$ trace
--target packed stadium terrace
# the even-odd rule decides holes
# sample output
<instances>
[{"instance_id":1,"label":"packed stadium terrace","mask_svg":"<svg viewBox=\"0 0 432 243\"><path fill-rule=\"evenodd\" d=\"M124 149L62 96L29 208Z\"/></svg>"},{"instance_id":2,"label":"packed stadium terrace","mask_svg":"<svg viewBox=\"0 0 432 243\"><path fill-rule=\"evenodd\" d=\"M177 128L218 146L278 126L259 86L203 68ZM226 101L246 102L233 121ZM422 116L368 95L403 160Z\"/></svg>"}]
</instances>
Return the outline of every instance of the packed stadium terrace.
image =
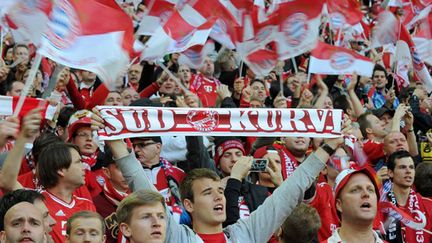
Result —
<instances>
[{"instance_id":1,"label":"packed stadium terrace","mask_svg":"<svg viewBox=\"0 0 432 243\"><path fill-rule=\"evenodd\" d=\"M428 0L182 0L15 0L0 2L0 54L0 242L151 242L260 243L271 242L428 243L432 241L432 1Z\"/></svg>"}]
</instances>

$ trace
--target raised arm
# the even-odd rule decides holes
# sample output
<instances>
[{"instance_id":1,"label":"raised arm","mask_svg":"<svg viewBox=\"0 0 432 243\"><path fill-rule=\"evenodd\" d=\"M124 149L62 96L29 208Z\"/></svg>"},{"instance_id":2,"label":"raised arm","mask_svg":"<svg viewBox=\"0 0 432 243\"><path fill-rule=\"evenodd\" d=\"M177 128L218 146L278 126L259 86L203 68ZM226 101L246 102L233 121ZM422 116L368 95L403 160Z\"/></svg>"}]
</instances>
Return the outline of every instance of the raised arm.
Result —
<instances>
[{"instance_id":1,"label":"raised arm","mask_svg":"<svg viewBox=\"0 0 432 243\"><path fill-rule=\"evenodd\" d=\"M314 105L314 108L321 109L319 108L323 108L325 100L329 93L329 91L327 86L323 81L321 75L317 75L317 85L320 91L320 94Z\"/></svg>"},{"instance_id":2,"label":"raised arm","mask_svg":"<svg viewBox=\"0 0 432 243\"><path fill-rule=\"evenodd\" d=\"M349 85L348 85L347 89L349 97L353 106L353 110L356 116L357 117L358 117L364 112L363 107L360 100L357 95L355 91L355 88L358 81L358 75L356 74L354 74Z\"/></svg>"},{"instance_id":3,"label":"raised arm","mask_svg":"<svg viewBox=\"0 0 432 243\"><path fill-rule=\"evenodd\" d=\"M133 152L129 152L125 143L121 140L113 140L111 141L105 141L112 151L115 162L122 173L132 191L143 190L152 190L158 192L158 191L147 177L140 163L136 158ZM191 240L195 235L193 231L186 226L178 224L169 211L168 207L166 207L166 212L168 216L167 237L166 242L182 242L191 243L196 241ZM96 130L104 128L103 121L97 109L93 109L92 122L92 129Z\"/></svg>"},{"instance_id":4,"label":"raised arm","mask_svg":"<svg viewBox=\"0 0 432 243\"><path fill-rule=\"evenodd\" d=\"M315 182L315 178L319 175L320 171L325 167L325 162L331 157L324 149L320 147L313 153L296 169L294 173L277 188L271 196L267 198L261 206L257 210L252 213L248 219L241 219L235 224L228 227L227 230L237 241L241 238L246 241L255 242L266 242L292 211L303 199L305 191ZM344 142L343 137L328 139L324 142L334 150ZM350 121L346 120L344 127L344 134L348 134L351 129ZM243 237L250 237L252 238L246 239Z\"/></svg>"},{"instance_id":5,"label":"raised arm","mask_svg":"<svg viewBox=\"0 0 432 243\"><path fill-rule=\"evenodd\" d=\"M21 130L16 140L13 148L9 152L6 158L0 173L0 186L5 192L10 191L22 188L21 184L17 180L22 160L25 154L25 144L30 141L36 135L39 130L42 118L41 113L41 108L38 108L31 111L23 118L22 123Z\"/></svg>"}]
</instances>

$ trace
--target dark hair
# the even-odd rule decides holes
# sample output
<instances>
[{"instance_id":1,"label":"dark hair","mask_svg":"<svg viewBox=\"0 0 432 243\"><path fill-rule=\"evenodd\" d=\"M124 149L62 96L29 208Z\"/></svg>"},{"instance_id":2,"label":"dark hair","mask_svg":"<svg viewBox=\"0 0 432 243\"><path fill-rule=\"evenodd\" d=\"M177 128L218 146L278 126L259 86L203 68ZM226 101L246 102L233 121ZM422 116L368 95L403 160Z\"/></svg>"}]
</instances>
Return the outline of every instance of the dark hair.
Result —
<instances>
[{"instance_id":1,"label":"dark hair","mask_svg":"<svg viewBox=\"0 0 432 243\"><path fill-rule=\"evenodd\" d=\"M384 72L386 79L387 77L387 72L386 70L382 65L376 64L373 71L373 75L374 75L376 71L380 71Z\"/></svg>"},{"instance_id":2,"label":"dark hair","mask_svg":"<svg viewBox=\"0 0 432 243\"><path fill-rule=\"evenodd\" d=\"M58 170L65 169L69 168L72 162L72 158L71 149L76 150L79 154L79 147L75 145L68 143L55 143L49 145L40 152L39 159L37 166L37 176L43 187L47 189L51 188L57 185L59 179Z\"/></svg>"},{"instance_id":3,"label":"dark hair","mask_svg":"<svg viewBox=\"0 0 432 243\"><path fill-rule=\"evenodd\" d=\"M421 194L424 197L428 197L428 198L432 197L432 163L430 162L423 162L419 164L418 164L416 168L415 175L415 179L414 184L417 192Z\"/></svg>"},{"instance_id":4,"label":"dark hair","mask_svg":"<svg viewBox=\"0 0 432 243\"><path fill-rule=\"evenodd\" d=\"M106 230L105 226L105 222L103 218L96 212L85 210L84 211L80 211L75 213L69 218L68 218L66 226L66 234L69 235L70 235L72 227L72 224L74 220L81 218L87 219L88 218L95 218L99 220L101 224L102 235L105 235Z\"/></svg>"},{"instance_id":5,"label":"dark hair","mask_svg":"<svg viewBox=\"0 0 432 243\"><path fill-rule=\"evenodd\" d=\"M360 128L360 130L364 138L367 138L367 134L366 129L371 127L371 125L368 119L366 118L370 115L372 115L372 112L370 111L366 111L358 117L357 122L359 124Z\"/></svg>"},{"instance_id":6,"label":"dark hair","mask_svg":"<svg viewBox=\"0 0 432 243\"><path fill-rule=\"evenodd\" d=\"M321 225L321 221L316 209L308 205L301 203L296 207L281 226L282 230L282 238L284 243L309 243L313 241L317 237L317 233Z\"/></svg>"},{"instance_id":7,"label":"dark hair","mask_svg":"<svg viewBox=\"0 0 432 243\"><path fill-rule=\"evenodd\" d=\"M412 158L412 157L409 152L405 150L400 150L402 151L397 151L393 153L389 156L389 158L387 162L387 168L390 170L394 171L396 164L396 160L399 159L408 157Z\"/></svg>"},{"instance_id":8,"label":"dark hair","mask_svg":"<svg viewBox=\"0 0 432 243\"><path fill-rule=\"evenodd\" d=\"M188 199L192 202L194 201L194 197L192 188L193 184L194 181L200 179L211 179L215 181L220 181L220 177L213 171L209 169L205 168L197 168L199 169L194 169L187 173L180 186L180 191L181 199L183 200Z\"/></svg>"},{"instance_id":9,"label":"dark hair","mask_svg":"<svg viewBox=\"0 0 432 243\"><path fill-rule=\"evenodd\" d=\"M22 202L27 202L33 204L35 200L40 200L44 201L45 200L44 196L40 193L34 190L20 189L19 189L5 194L0 200L0 231L4 230L4 218L7 211L15 205Z\"/></svg>"},{"instance_id":10,"label":"dark hair","mask_svg":"<svg viewBox=\"0 0 432 243\"><path fill-rule=\"evenodd\" d=\"M37 137L33 143L32 151L33 159L34 157L34 162L37 163L41 152L44 148L50 144L56 143L60 142L61 144L62 140L60 138L52 133L46 132L47 133L43 133L38 137Z\"/></svg>"},{"instance_id":11,"label":"dark hair","mask_svg":"<svg viewBox=\"0 0 432 243\"><path fill-rule=\"evenodd\" d=\"M57 122L57 125L64 128L68 125L70 118L76 111L76 109L72 107L65 106L60 110Z\"/></svg>"},{"instance_id":12,"label":"dark hair","mask_svg":"<svg viewBox=\"0 0 432 243\"><path fill-rule=\"evenodd\" d=\"M20 43L18 44L16 44L13 48L13 53L15 56L15 52L16 52L18 48L22 47L27 49L28 51L29 49L28 45Z\"/></svg>"},{"instance_id":13,"label":"dark hair","mask_svg":"<svg viewBox=\"0 0 432 243\"><path fill-rule=\"evenodd\" d=\"M6 85L6 92L8 92L12 91L13 87L14 84L18 82L21 83L25 84L23 82L18 80L15 80L11 82Z\"/></svg>"},{"instance_id":14,"label":"dark hair","mask_svg":"<svg viewBox=\"0 0 432 243\"><path fill-rule=\"evenodd\" d=\"M263 80L259 79L255 79L251 81L249 85L251 86L253 83L258 82L264 85L265 87L265 82Z\"/></svg>"},{"instance_id":15,"label":"dark hair","mask_svg":"<svg viewBox=\"0 0 432 243\"><path fill-rule=\"evenodd\" d=\"M338 95L340 96L336 96L333 101L333 105L334 109L341 109L345 112L346 114L348 109L352 109L348 101L348 97L345 95Z\"/></svg>"}]
</instances>

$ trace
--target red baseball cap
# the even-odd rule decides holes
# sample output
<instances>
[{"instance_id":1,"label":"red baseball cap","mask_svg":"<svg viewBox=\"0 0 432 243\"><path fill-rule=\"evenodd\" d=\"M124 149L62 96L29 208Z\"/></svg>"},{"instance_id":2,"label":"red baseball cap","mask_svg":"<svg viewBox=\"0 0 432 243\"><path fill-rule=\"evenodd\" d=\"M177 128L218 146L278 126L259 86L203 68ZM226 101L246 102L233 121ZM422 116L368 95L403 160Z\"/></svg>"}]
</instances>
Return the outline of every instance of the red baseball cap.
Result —
<instances>
[{"instance_id":1,"label":"red baseball cap","mask_svg":"<svg viewBox=\"0 0 432 243\"><path fill-rule=\"evenodd\" d=\"M82 127L90 127L91 125L91 114L93 113L87 110L81 110L76 112L71 116L71 117L69 121L68 130L68 141L70 142L76 130Z\"/></svg>"},{"instance_id":2,"label":"red baseball cap","mask_svg":"<svg viewBox=\"0 0 432 243\"><path fill-rule=\"evenodd\" d=\"M368 176L375 188L375 192L377 196L377 200L381 199L380 198L380 191L379 193L380 188L380 184L377 177L375 172L371 167L367 166L366 167L358 168L354 168L346 169L340 172L338 176L336 177L334 190L335 194L334 199L335 209L336 207L336 200L341 191L345 186L353 175L360 173L362 173ZM341 218L340 213L336 210L338 216L340 220Z\"/></svg>"}]
</instances>

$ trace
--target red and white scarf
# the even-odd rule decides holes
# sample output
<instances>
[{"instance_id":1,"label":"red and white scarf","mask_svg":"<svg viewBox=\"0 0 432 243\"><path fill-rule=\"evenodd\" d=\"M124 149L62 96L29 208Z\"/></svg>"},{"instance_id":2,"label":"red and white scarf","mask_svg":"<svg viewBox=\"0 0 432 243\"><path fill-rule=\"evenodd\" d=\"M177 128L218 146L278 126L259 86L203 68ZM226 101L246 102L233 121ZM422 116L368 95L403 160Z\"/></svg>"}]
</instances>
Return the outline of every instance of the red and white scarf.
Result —
<instances>
[{"instance_id":1,"label":"red and white scarf","mask_svg":"<svg viewBox=\"0 0 432 243\"><path fill-rule=\"evenodd\" d=\"M88 156L86 155L82 155L82 163L83 161L86 165L85 166L87 170L91 170L92 167L96 164L97 160L97 152L94 153Z\"/></svg>"},{"instance_id":2,"label":"red and white scarf","mask_svg":"<svg viewBox=\"0 0 432 243\"><path fill-rule=\"evenodd\" d=\"M281 160L281 168L282 176L284 180L288 178L289 176L293 174L296 169L300 164L294 156L283 144L282 144L277 143L273 144L273 147L277 149L279 155Z\"/></svg>"},{"instance_id":3,"label":"red and white scarf","mask_svg":"<svg viewBox=\"0 0 432 243\"><path fill-rule=\"evenodd\" d=\"M129 192L122 192L115 189L112 184L109 180L106 180L104 185L103 187L103 191L108 200L114 205L118 206L118 205L123 199L129 195Z\"/></svg>"}]
</instances>

